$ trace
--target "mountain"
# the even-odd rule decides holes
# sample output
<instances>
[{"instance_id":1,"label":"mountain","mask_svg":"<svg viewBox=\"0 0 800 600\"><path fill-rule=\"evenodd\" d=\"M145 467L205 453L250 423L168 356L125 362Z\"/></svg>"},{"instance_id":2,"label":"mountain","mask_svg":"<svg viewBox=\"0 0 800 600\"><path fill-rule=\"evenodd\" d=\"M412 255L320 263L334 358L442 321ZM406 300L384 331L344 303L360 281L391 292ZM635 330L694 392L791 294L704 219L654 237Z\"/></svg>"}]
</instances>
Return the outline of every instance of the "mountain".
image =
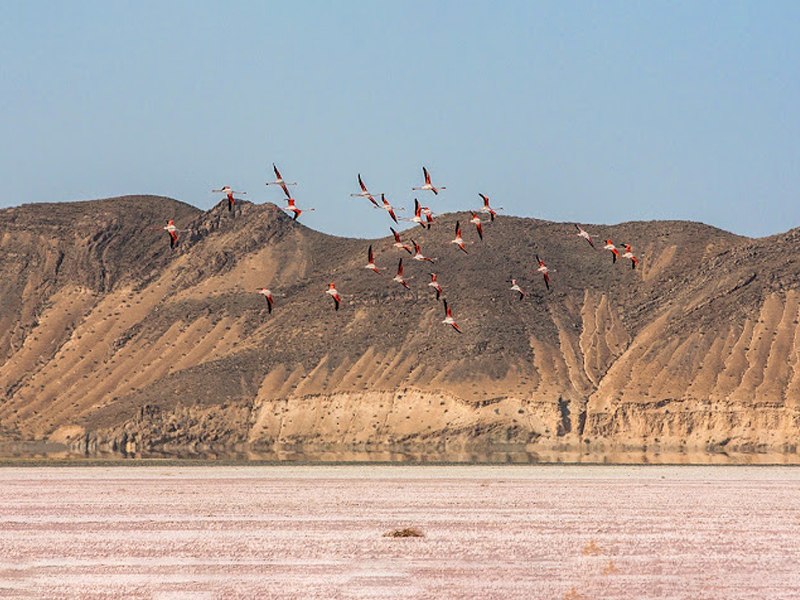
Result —
<instances>
[{"instance_id":1,"label":"mountain","mask_svg":"<svg viewBox=\"0 0 800 600\"><path fill-rule=\"evenodd\" d=\"M208 212L164 197L132 196L87 202L24 205L0 211L0 321L0 451L8 456L42 446L93 455L354 457L474 459L631 460L712 460L724 452L794 461L800 423L800 263L797 230L763 239L748 239L698 223L668 221L585 226L600 247L606 238L633 244L638 268L580 239L573 224L503 216L484 224L484 241L479 240L466 212L439 216L429 231L418 227L401 233L405 241L414 238L436 263L414 261L388 237L376 240L338 238L311 230L272 204L240 203L232 216L222 202ZM462 334L444 324L444 307L428 284L430 271L436 272ZM162 228L169 218L183 231L173 251ZM461 221L467 254L451 244L456 220ZM402 257L411 291L391 280ZM537 271L537 254L550 267L550 291ZM332 281L344 298L340 311L325 291ZM276 300L271 314L257 288L270 287ZM370 243L382 276L364 268ZM529 293L522 301L509 288L512 277Z\"/></svg>"}]
</instances>

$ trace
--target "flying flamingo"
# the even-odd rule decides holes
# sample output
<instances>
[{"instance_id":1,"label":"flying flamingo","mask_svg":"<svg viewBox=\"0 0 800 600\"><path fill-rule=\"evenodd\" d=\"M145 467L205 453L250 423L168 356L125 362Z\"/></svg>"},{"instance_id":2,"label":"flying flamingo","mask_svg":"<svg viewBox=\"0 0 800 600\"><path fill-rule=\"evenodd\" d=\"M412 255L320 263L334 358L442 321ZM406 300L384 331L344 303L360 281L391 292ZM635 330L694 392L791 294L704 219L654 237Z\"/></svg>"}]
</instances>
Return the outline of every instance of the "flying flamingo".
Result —
<instances>
[{"instance_id":1,"label":"flying flamingo","mask_svg":"<svg viewBox=\"0 0 800 600\"><path fill-rule=\"evenodd\" d=\"M429 229L433 222L433 218L434 214L429 207L422 207L422 211L425 215L427 228Z\"/></svg>"},{"instance_id":2,"label":"flying flamingo","mask_svg":"<svg viewBox=\"0 0 800 600\"><path fill-rule=\"evenodd\" d=\"M428 284L428 286L433 288L436 292L436 299L439 300L441 295L443 291L437 279L437 273L430 273L432 280Z\"/></svg>"},{"instance_id":3,"label":"flying flamingo","mask_svg":"<svg viewBox=\"0 0 800 600\"><path fill-rule=\"evenodd\" d=\"M403 259L401 258L399 262L397 274L392 280L399 283L405 287L405 288L410 289L409 285L407 283L403 277Z\"/></svg>"},{"instance_id":4,"label":"flying flamingo","mask_svg":"<svg viewBox=\"0 0 800 600\"><path fill-rule=\"evenodd\" d=\"M472 217L473 218L469 221L475 225L480 239L483 240L482 223L480 217L476 213L471 211Z\"/></svg>"},{"instance_id":5,"label":"flying flamingo","mask_svg":"<svg viewBox=\"0 0 800 600\"><path fill-rule=\"evenodd\" d=\"M426 223L422 216L422 211L423 209L420 205L417 199L415 198L415 211L414 217L405 220L418 224L424 228L430 228L430 220L426 225Z\"/></svg>"},{"instance_id":6,"label":"flying flamingo","mask_svg":"<svg viewBox=\"0 0 800 600\"><path fill-rule=\"evenodd\" d=\"M267 182L266 185L278 185L282 186L291 185L297 185L296 182L290 182L292 183L285 182L274 162L273 164L273 169L276 176L276 180L272 182Z\"/></svg>"},{"instance_id":7,"label":"flying flamingo","mask_svg":"<svg viewBox=\"0 0 800 600\"><path fill-rule=\"evenodd\" d=\"M192 231L190 230L179 230L174 224L174 220L169 220L166 226L162 227L154 227L150 229L155 230L161 230L165 231L169 234L170 238L170 248L174 249L178 242L178 233L182 231Z\"/></svg>"},{"instance_id":8,"label":"flying flamingo","mask_svg":"<svg viewBox=\"0 0 800 600\"><path fill-rule=\"evenodd\" d=\"M235 201L234 194L241 194L245 196L246 192L238 192L233 190L229 186L225 186L218 190L212 190L212 193L222 193L226 194L229 203L228 208L229 212L232 212Z\"/></svg>"},{"instance_id":9,"label":"flying flamingo","mask_svg":"<svg viewBox=\"0 0 800 600\"><path fill-rule=\"evenodd\" d=\"M380 274L380 270L376 266L374 263L373 249L371 244L368 250L368 264L363 267L366 269L370 269L379 274Z\"/></svg>"},{"instance_id":10,"label":"flying flamingo","mask_svg":"<svg viewBox=\"0 0 800 600\"><path fill-rule=\"evenodd\" d=\"M350 194L351 197L364 197L370 200L375 207L379 207L378 203L374 198L369 192L364 184L360 174L358 174L358 181L362 191L359 193L354 194Z\"/></svg>"},{"instance_id":11,"label":"flying flamingo","mask_svg":"<svg viewBox=\"0 0 800 600\"><path fill-rule=\"evenodd\" d=\"M264 296L266 300L268 308L268 312L271 314L273 306L273 296L270 290L265 287L258 288L258 293Z\"/></svg>"},{"instance_id":12,"label":"flying flamingo","mask_svg":"<svg viewBox=\"0 0 800 600\"><path fill-rule=\"evenodd\" d=\"M456 231L456 235L455 239L451 240L450 243L457 244L460 248L460 249L466 253L468 253L464 245L464 242L461 235L460 221L457 221L455 231Z\"/></svg>"},{"instance_id":13,"label":"flying flamingo","mask_svg":"<svg viewBox=\"0 0 800 600\"><path fill-rule=\"evenodd\" d=\"M419 261L428 261L432 263L436 260L425 256L421 253L419 244L412 239L412 242L414 246L415 252L413 259Z\"/></svg>"},{"instance_id":14,"label":"flying flamingo","mask_svg":"<svg viewBox=\"0 0 800 600\"><path fill-rule=\"evenodd\" d=\"M406 250L409 254L413 254L411 247L401 241L400 236L393 228L390 228L390 231L393 233L395 241L393 247L404 250Z\"/></svg>"},{"instance_id":15,"label":"flying flamingo","mask_svg":"<svg viewBox=\"0 0 800 600\"><path fill-rule=\"evenodd\" d=\"M446 299L443 300L445 311L446 316L442 323L447 324L452 326L457 332L462 333L458 326L455 322L453 318L451 310L447 303Z\"/></svg>"},{"instance_id":16,"label":"flying flamingo","mask_svg":"<svg viewBox=\"0 0 800 600\"><path fill-rule=\"evenodd\" d=\"M494 209L490 206L489 199L485 194L479 193L478 195L483 199L484 205L478 212L486 213L490 215L490 220L493 221L495 220L497 210L503 210L502 206Z\"/></svg>"},{"instance_id":17,"label":"flying flamingo","mask_svg":"<svg viewBox=\"0 0 800 600\"><path fill-rule=\"evenodd\" d=\"M633 255L631 245L627 244L623 244L625 248L626 252L622 256L622 258L628 258L632 260L631 267L634 270L639 260Z\"/></svg>"},{"instance_id":18,"label":"flying flamingo","mask_svg":"<svg viewBox=\"0 0 800 600\"><path fill-rule=\"evenodd\" d=\"M293 220L297 220L301 213L305 211L313 211L316 209L312 208L300 209L296 207L295 200L291 195L285 185L282 185L281 187L288 199L288 205L282 209L294 213Z\"/></svg>"},{"instance_id":19,"label":"flying flamingo","mask_svg":"<svg viewBox=\"0 0 800 600\"><path fill-rule=\"evenodd\" d=\"M521 300L525 297L526 293L518 286L517 281L516 279L511 279L512 286L511 286L510 290L519 293L519 300Z\"/></svg>"},{"instance_id":20,"label":"flying flamingo","mask_svg":"<svg viewBox=\"0 0 800 600\"><path fill-rule=\"evenodd\" d=\"M550 289L549 282L549 269L541 259L536 254L536 258L539 264L537 271L542 273L544 278L545 283L548 290Z\"/></svg>"},{"instance_id":21,"label":"flying flamingo","mask_svg":"<svg viewBox=\"0 0 800 600\"><path fill-rule=\"evenodd\" d=\"M391 206L387 200L385 199L385 195L382 193L381 195L382 205L377 205L377 202L375 207L385 209L396 224L398 220L394 212L395 208ZM403 208L398 208L395 210L403 210Z\"/></svg>"},{"instance_id":22,"label":"flying flamingo","mask_svg":"<svg viewBox=\"0 0 800 600\"><path fill-rule=\"evenodd\" d=\"M615 263L618 256L619 255L618 250L614 244L613 244L611 239L606 239L606 245L602 248L612 252L612 264Z\"/></svg>"},{"instance_id":23,"label":"flying flamingo","mask_svg":"<svg viewBox=\"0 0 800 600\"><path fill-rule=\"evenodd\" d=\"M425 167L423 167L423 172L425 180L425 184L421 187L413 187L412 190L428 190L432 191L437 196L439 190L447 189L443 186L439 187L440 188L434 187L431 183L431 178L429 173Z\"/></svg>"},{"instance_id":24,"label":"flying flamingo","mask_svg":"<svg viewBox=\"0 0 800 600\"><path fill-rule=\"evenodd\" d=\"M328 289L324 292L330 295L333 299L335 303L335 310L339 310L341 299L338 292L335 287L334 283L330 283Z\"/></svg>"},{"instance_id":25,"label":"flying flamingo","mask_svg":"<svg viewBox=\"0 0 800 600\"><path fill-rule=\"evenodd\" d=\"M591 237L589 233L580 227L579 225L575 224L575 226L578 230L578 233L576 235L586 239L592 248L596 248Z\"/></svg>"}]
</instances>

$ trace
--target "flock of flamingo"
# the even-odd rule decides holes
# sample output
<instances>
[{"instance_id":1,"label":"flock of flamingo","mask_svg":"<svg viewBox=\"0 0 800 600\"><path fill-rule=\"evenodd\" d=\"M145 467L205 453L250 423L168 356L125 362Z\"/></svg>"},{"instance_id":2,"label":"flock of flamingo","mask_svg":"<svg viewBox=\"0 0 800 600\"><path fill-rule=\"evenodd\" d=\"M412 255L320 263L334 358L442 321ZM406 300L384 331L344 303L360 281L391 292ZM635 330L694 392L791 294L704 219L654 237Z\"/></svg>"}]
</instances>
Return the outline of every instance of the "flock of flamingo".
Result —
<instances>
[{"instance_id":1,"label":"flock of flamingo","mask_svg":"<svg viewBox=\"0 0 800 600\"><path fill-rule=\"evenodd\" d=\"M377 201L358 173L358 181L361 191L349 195L368 199L374 207L385 210L394 223L399 223L395 212L405 209L391 206L383 193L380 194L381 204ZM274 163L273 168L276 177L274 181L266 182L267 186L280 185L289 203L282 209L293 213L294 221L304 212L314 211L314 208L299 209L288 187L298 183L285 181ZM480 241L484 239L483 224L480 214L487 214L492 222L503 207L492 208L488 196L478 193L484 205L471 211L472 217L469 222L475 226ZM435 291L437 301L442 300L445 316L442 322L461 334L461 329L454 320L451 307L443 296L443 289L437 279L437 274L430 271L431 280L427 285ZM402 241L400 234L390 226L394 239L393 247L409 253L413 260L433 263L436 259L424 256L418 243L412 239L413 248ZM415 198L414 217L402 220L417 224L429 230L434 221L434 214L429 207L423 206ZM625 251L622 255L610 238L601 249L611 252L613 264L619 257L631 260L631 268L636 268L638 261L630 244L623 244ZM234 195L245 195L246 192L235 191L227 185L211 192L225 194L228 201L228 209L232 214L237 200ZM433 186L428 168L422 167L425 184L419 187L411 187L415 191L430 191L435 195L447 188ZM167 225L161 228L169 234L171 250L178 243L178 232L190 230L181 230L176 227L173 220L169 220ZM455 222L455 238L449 241L468 254L462 234L460 221ZM545 287L550 290L550 271L542 259L537 255L538 266L537 272L542 274ZM324 292L332 297L335 310L339 309L342 299L334 283L330 283ZM266 299L268 313L272 312L274 301L272 291L263 286L256 291ZM396 275L393 280L407 289L411 289L403 275L403 259L400 257ZM367 251L368 263L363 267L381 275L381 271L375 264L372 244ZM577 235L586 240L592 248L596 248L592 236L576 223ZM511 278L509 290L523 300L527 293Z\"/></svg>"}]
</instances>

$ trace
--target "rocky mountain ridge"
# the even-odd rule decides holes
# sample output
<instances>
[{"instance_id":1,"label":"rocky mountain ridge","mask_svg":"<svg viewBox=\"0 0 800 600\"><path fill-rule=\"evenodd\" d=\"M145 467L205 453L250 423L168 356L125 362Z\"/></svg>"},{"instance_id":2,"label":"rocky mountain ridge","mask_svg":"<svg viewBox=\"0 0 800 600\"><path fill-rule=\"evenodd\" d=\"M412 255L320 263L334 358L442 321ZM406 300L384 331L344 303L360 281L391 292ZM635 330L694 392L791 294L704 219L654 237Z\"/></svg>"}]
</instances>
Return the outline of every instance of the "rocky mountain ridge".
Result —
<instances>
[{"instance_id":1,"label":"rocky mountain ridge","mask_svg":"<svg viewBox=\"0 0 800 600\"><path fill-rule=\"evenodd\" d=\"M599 238L632 243L641 260L637 269L587 245L570 224L502 216L486 225L481 243L464 213L439 216L430 230L406 230L436 262L418 263L389 240L342 239L310 230L272 204L240 203L232 217L222 204L207 212L165 197L135 196L88 202L21 206L0 211L2 294L0 298L0 448L32 442L56 443L72 453L177 456L270 455L281 452L314 457L336 449L351 455L474 456L499 450L563 460L620 455L649 460L656 453L707 457L719 452L767 453L794 461L800 421L800 314L798 230L755 241L697 223L660 221L584 227ZM427 284L429 271L436 271L463 335L442 324L443 307ZM160 227L171 217L184 232L174 252ZM450 244L456 219L461 221L468 254ZM536 254L553 270L549 292L536 271ZM255 289L267 285L277 297L272 315ZM324 291L332 280L344 297L338 312ZM410 292L391 280L402 256ZM363 269L370 243L382 275ZM521 301L508 289L513 276L529 294Z\"/></svg>"}]
</instances>

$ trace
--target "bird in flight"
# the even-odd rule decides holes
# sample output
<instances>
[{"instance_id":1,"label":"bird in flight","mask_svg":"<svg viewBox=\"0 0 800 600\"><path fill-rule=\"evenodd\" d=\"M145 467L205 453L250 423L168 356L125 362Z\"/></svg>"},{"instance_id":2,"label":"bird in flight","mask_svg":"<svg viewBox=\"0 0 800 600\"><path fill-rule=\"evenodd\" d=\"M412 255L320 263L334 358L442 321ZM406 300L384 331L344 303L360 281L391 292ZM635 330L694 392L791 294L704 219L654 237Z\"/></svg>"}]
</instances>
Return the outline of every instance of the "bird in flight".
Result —
<instances>
[{"instance_id":1,"label":"bird in flight","mask_svg":"<svg viewBox=\"0 0 800 600\"><path fill-rule=\"evenodd\" d=\"M631 269L635 269L639 260L633 255L631 245L627 244L623 244L625 248L626 252L622 256L622 258L626 258L631 259Z\"/></svg>"},{"instance_id":2,"label":"bird in flight","mask_svg":"<svg viewBox=\"0 0 800 600\"><path fill-rule=\"evenodd\" d=\"M379 207L377 202L364 184L360 174L358 174L358 182L360 186L362 191L358 193L350 194L351 197L364 197L370 200L375 207Z\"/></svg>"},{"instance_id":3,"label":"bird in flight","mask_svg":"<svg viewBox=\"0 0 800 600\"><path fill-rule=\"evenodd\" d=\"M267 182L266 185L278 185L282 186L291 185L297 185L296 182L291 182L291 183L284 181L275 163L273 163L273 169L275 173L276 180L271 182Z\"/></svg>"},{"instance_id":4,"label":"bird in flight","mask_svg":"<svg viewBox=\"0 0 800 600\"><path fill-rule=\"evenodd\" d=\"M222 193L226 194L228 201L228 208L229 212L232 212L236 199L234 198L234 194L238 194L245 195L247 192L240 192L232 190L229 186L225 186L220 189L216 190L212 190L212 193Z\"/></svg>"},{"instance_id":5,"label":"bird in flight","mask_svg":"<svg viewBox=\"0 0 800 600\"><path fill-rule=\"evenodd\" d=\"M536 258L539 264L537 271L543 274L544 279L546 286L548 290L550 289L549 280L549 269L541 259L536 254Z\"/></svg>"},{"instance_id":6,"label":"bird in flight","mask_svg":"<svg viewBox=\"0 0 800 600\"><path fill-rule=\"evenodd\" d=\"M423 219L422 214L423 209L420 205L417 199L415 197L415 204L414 217L405 220L418 224L424 228L430 228L430 217L427 222Z\"/></svg>"},{"instance_id":7,"label":"bird in flight","mask_svg":"<svg viewBox=\"0 0 800 600\"><path fill-rule=\"evenodd\" d=\"M433 288L436 292L436 300L439 300L441 295L443 292L442 288L437 280L437 274L432 272L428 274L430 274L432 279L428 284L428 286Z\"/></svg>"},{"instance_id":8,"label":"bird in flight","mask_svg":"<svg viewBox=\"0 0 800 600\"><path fill-rule=\"evenodd\" d=\"M519 295L519 300L521 300L525 297L526 293L522 290L518 284L516 279L511 279L512 286L509 288L510 290L518 293Z\"/></svg>"},{"instance_id":9,"label":"bird in flight","mask_svg":"<svg viewBox=\"0 0 800 600\"><path fill-rule=\"evenodd\" d=\"M436 195L438 195L439 190L447 189L444 186L434 187L431 182L431 178L429 173L425 167L423 167L423 171L425 182L424 186L418 187L413 187L412 190L428 190L432 191Z\"/></svg>"},{"instance_id":10,"label":"bird in flight","mask_svg":"<svg viewBox=\"0 0 800 600\"><path fill-rule=\"evenodd\" d=\"M403 277L403 261L402 257L399 261L397 275L392 279L402 285L407 289L411 289Z\"/></svg>"},{"instance_id":11,"label":"bird in flight","mask_svg":"<svg viewBox=\"0 0 800 600\"><path fill-rule=\"evenodd\" d=\"M393 247L407 251L409 254L413 254L411 247L401 241L400 234L392 228L389 229L393 233L395 241Z\"/></svg>"},{"instance_id":12,"label":"bird in flight","mask_svg":"<svg viewBox=\"0 0 800 600\"><path fill-rule=\"evenodd\" d=\"M589 233L580 227L579 225L575 224L576 229L577 228L578 232L576 235L585 239L586 239L589 244L592 248L595 248L592 238Z\"/></svg>"},{"instance_id":13,"label":"bird in flight","mask_svg":"<svg viewBox=\"0 0 800 600\"><path fill-rule=\"evenodd\" d=\"M423 206L421 211L425 214L427 227L429 230L433 222L433 218L434 214L429 207L425 206Z\"/></svg>"},{"instance_id":14,"label":"bird in flight","mask_svg":"<svg viewBox=\"0 0 800 600\"><path fill-rule=\"evenodd\" d=\"M273 296L270 290L265 287L262 287L257 290L259 294L263 295L266 300L268 308L268 312L271 314L273 306Z\"/></svg>"},{"instance_id":15,"label":"bird in flight","mask_svg":"<svg viewBox=\"0 0 800 600\"><path fill-rule=\"evenodd\" d=\"M480 239L483 240L482 225L481 219L476 213L471 211L472 219L470 219L470 223L472 223L475 225Z\"/></svg>"},{"instance_id":16,"label":"bird in flight","mask_svg":"<svg viewBox=\"0 0 800 600\"><path fill-rule=\"evenodd\" d=\"M412 239L412 242L414 246L415 252L413 259L419 261L428 261L432 263L436 260L425 256L421 253L419 244Z\"/></svg>"},{"instance_id":17,"label":"bird in flight","mask_svg":"<svg viewBox=\"0 0 800 600\"><path fill-rule=\"evenodd\" d=\"M383 193L381 195L382 205L377 205L377 202L375 206L376 207L386 210L395 223L398 223L398 220L394 212L395 208L389 204L389 203L386 199ZM403 210L402 208L398 208L395 210Z\"/></svg>"},{"instance_id":18,"label":"bird in flight","mask_svg":"<svg viewBox=\"0 0 800 600\"><path fill-rule=\"evenodd\" d=\"M456 233L456 237L449 242L458 245L463 252L468 253L465 247L463 239L461 233L460 222L457 220L455 229Z\"/></svg>"},{"instance_id":19,"label":"bird in flight","mask_svg":"<svg viewBox=\"0 0 800 600\"><path fill-rule=\"evenodd\" d=\"M368 264L363 267L366 269L370 269L379 274L380 274L380 270L376 266L374 262L373 248L371 244L368 249Z\"/></svg>"},{"instance_id":20,"label":"bird in flight","mask_svg":"<svg viewBox=\"0 0 800 600\"><path fill-rule=\"evenodd\" d=\"M447 324L452 326L457 332L462 333L462 332L454 320L452 314L451 309L448 304L446 299L443 300L445 311L445 318L442 322L443 324Z\"/></svg>"},{"instance_id":21,"label":"bird in flight","mask_svg":"<svg viewBox=\"0 0 800 600\"><path fill-rule=\"evenodd\" d=\"M192 231L190 230L181 230L176 227L173 220L169 220L166 226L160 227L154 227L150 229L155 230L162 230L167 232L170 238L170 248L174 249L178 242L178 233L182 231Z\"/></svg>"},{"instance_id":22,"label":"bird in flight","mask_svg":"<svg viewBox=\"0 0 800 600\"><path fill-rule=\"evenodd\" d=\"M329 283L329 288L324 292L332 297L335 303L335 310L339 310L341 299L338 292L335 287L334 283Z\"/></svg>"},{"instance_id":23,"label":"bird in flight","mask_svg":"<svg viewBox=\"0 0 800 600\"><path fill-rule=\"evenodd\" d=\"M613 244L611 239L606 239L606 245L602 248L612 252L612 264L615 263L617 258L619 254L618 250L614 244Z\"/></svg>"},{"instance_id":24,"label":"bird in flight","mask_svg":"<svg viewBox=\"0 0 800 600\"><path fill-rule=\"evenodd\" d=\"M282 209L294 213L293 220L297 220L301 213L304 212L314 211L314 208L299 209L295 204L295 199L291 195L288 189L285 185L281 186L288 200L288 205Z\"/></svg>"},{"instance_id":25,"label":"bird in flight","mask_svg":"<svg viewBox=\"0 0 800 600\"><path fill-rule=\"evenodd\" d=\"M486 213L490 215L490 220L494 222L496 215L496 211L504 209L502 207L492 208L490 205L489 199L485 194L479 193L478 195L483 199L484 205L477 211L479 212Z\"/></svg>"}]
</instances>

